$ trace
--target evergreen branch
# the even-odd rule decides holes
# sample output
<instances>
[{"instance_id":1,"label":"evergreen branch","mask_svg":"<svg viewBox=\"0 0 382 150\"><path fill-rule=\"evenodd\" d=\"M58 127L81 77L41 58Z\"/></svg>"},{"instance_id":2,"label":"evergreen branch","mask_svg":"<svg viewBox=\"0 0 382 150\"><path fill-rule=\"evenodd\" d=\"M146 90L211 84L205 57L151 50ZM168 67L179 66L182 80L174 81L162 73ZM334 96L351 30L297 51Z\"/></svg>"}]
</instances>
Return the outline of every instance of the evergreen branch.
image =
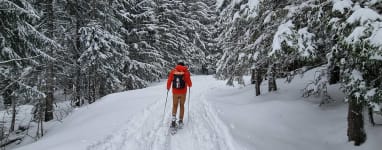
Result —
<instances>
[{"instance_id":1,"label":"evergreen branch","mask_svg":"<svg viewBox=\"0 0 382 150\"><path fill-rule=\"evenodd\" d=\"M29 59L33 59L42 56L40 55L36 55L38 56L34 56L25 58L14 59L3 61L0 62L0 64L3 64L15 61L20 61Z\"/></svg>"}]
</instances>

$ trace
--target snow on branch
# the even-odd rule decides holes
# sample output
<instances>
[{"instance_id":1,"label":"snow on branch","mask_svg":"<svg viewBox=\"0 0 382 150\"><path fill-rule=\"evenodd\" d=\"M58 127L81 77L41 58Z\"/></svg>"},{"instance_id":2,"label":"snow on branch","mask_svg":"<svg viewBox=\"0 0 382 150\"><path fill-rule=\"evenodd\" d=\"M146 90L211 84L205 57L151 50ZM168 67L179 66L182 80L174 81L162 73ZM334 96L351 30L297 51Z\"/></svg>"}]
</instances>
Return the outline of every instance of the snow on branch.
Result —
<instances>
[{"instance_id":1,"label":"snow on branch","mask_svg":"<svg viewBox=\"0 0 382 150\"><path fill-rule=\"evenodd\" d=\"M354 12L353 13L346 21L347 23L354 24L358 22L362 25L364 25L369 21L371 21L382 20L382 16L378 14L378 13L373 10L369 8L360 8Z\"/></svg>"},{"instance_id":2,"label":"snow on branch","mask_svg":"<svg viewBox=\"0 0 382 150\"><path fill-rule=\"evenodd\" d=\"M3 64L15 61L19 61L24 60L32 59L42 56L40 55L36 55L38 56L34 56L25 58L13 59L4 61L0 61L0 64Z\"/></svg>"},{"instance_id":3,"label":"snow on branch","mask_svg":"<svg viewBox=\"0 0 382 150\"><path fill-rule=\"evenodd\" d=\"M293 46L293 41L290 39L293 34L295 34L293 30L294 26L295 27L291 20L289 20L289 21L279 26L277 31L274 36L272 46L272 51L267 55L270 56L276 53L277 51L282 49L282 43L285 41L288 46Z\"/></svg>"}]
</instances>

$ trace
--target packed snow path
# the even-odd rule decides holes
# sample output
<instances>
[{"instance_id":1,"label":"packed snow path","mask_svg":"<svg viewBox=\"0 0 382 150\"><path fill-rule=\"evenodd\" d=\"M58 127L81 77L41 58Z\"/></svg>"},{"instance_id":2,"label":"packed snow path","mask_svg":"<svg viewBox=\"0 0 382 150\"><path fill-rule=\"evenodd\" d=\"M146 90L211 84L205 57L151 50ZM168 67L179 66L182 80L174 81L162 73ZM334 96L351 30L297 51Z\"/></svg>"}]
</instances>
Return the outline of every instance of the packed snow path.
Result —
<instances>
[{"instance_id":1,"label":"packed snow path","mask_svg":"<svg viewBox=\"0 0 382 150\"><path fill-rule=\"evenodd\" d=\"M239 149L232 138L227 127L222 122L213 108L206 102L205 95L209 90L215 88L210 86L206 86L206 81L212 78L199 77L199 79L194 81L194 87L191 88L190 109L190 114L188 114L188 98L187 96L185 108L184 128L178 130L177 134L173 135L169 134L169 128L171 115L172 101L172 96L171 92L169 92L165 118L163 113L166 95L160 97L156 97L157 101L149 106L142 112L138 112L118 131L87 147L88 150L124 150L128 149L135 150L195 150L230 150Z\"/></svg>"}]
</instances>

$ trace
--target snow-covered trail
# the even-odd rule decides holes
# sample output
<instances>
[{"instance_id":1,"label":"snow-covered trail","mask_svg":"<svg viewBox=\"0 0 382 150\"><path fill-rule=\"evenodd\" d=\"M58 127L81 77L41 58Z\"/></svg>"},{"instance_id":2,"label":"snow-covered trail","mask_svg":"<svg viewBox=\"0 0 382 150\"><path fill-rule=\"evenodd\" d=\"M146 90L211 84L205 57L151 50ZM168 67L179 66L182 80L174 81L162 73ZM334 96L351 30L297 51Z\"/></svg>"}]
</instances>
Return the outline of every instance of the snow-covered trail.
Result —
<instances>
[{"instance_id":1,"label":"snow-covered trail","mask_svg":"<svg viewBox=\"0 0 382 150\"><path fill-rule=\"evenodd\" d=\"M267 92L267 82L262 83L262 96L254 96L254 86L250 84L250 77L245 77L246 86L227 87L224 81L215 80L212 76L192 76L193 84L191 90L190 115L187 111L188 101L186 102L185 121L184 129L180 130L173 136L169 135L169 129L172 101L170 92L168 99L165 118L163 112L166 95L165 82L160 82L147 88L110 94L92 104L77 109L70 115L60 122L51 122L54 126L45 126L47 131L44 137L35 142L30 138L30 144L19 145L18 150L162 150L269 150L279 149L288 150L304 150L308 149L315 150L331 149L342 150L378 150L382 145L378 140L382 138L381 134L382 128L372 126L364 121L368 137L366 143L359 147L354 147L352 143L348 143L346 134L347 128L346 116L347 112L347 105L342 102L343 94L338 89L338 85L329 86L328 91L332 97L338 101L327 106L319 107L320 97L301 98L301 90L314 78L317 68L308 72L301 78L297 78L289 84L285 83L283 79L278 80L279 91L271 93ZM375 116L378 122L382 122L382 116Z\"/></svg>"},{"instance_id":2,"label":"snow-covered trail","mask_svg":"<svg viewBox=\"0 0 382 150\"><path fill-rule=\"evenodd\" d=\"M165 118L163 113L165 101L165 96L159 101L157 101L145 108L143 112L139 112L124 125L120 130L115 133L110 133L110 135L92 144L87 147L88 150L118 150L122 149L157 150L193 150L197 149L210 150L229 150L240 149L232 137L227 127L219 118L215 111L206 100L205 95L210 90L218 86L214 80L215 84L210 84L211 77L207 76L197 76L193 83L194 87L191 88L190 107L190 114L188 114L188 96L187 99L185 109L185 124L183 129L178 130L177 134L173 135L169 135L169 130L172 102L172 96L171 92L169 92Z\"/></svg>"}]
</instances>

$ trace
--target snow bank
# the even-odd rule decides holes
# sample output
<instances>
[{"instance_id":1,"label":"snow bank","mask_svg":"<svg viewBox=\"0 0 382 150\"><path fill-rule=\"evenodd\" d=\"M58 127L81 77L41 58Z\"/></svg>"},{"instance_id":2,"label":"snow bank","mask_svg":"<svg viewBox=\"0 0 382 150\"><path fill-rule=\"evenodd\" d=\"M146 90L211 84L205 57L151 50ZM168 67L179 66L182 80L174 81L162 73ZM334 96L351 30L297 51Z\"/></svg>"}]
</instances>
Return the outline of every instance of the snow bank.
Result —
<instances>
[{"instance_id":1,"label":"snow bank","mask_svg":"<svg viewBox=\"0 0 382 150\"><path fill-rule=\"evenodd\" d=\"M277 80L279 91L271 93L267 92L267 82L263 82L261 88L262 94L256 97L254 91L254 85L250 85L250 77L245 78L246 82L249 86L242 88L233 88L222 86L215 88L205 96L218 112L223 121L230 126L230 130L236 140L248 150L256 149L259 150L326 150L378 150L382 145L379 141L382 137L382 127L372 127L365 119L365 126L368 137L367 141L359 147L352 146L354 145L348 142L346 134L347 130L347 124L346 120L347 112L347 104L343 103L343 93L339 91L339 85L333 85L328 87L329 95L337 102L319 107L320 97L301 98L301 91L306 85L306 83L312 80L317 69L313 69L305 74L303 78L297 78L287 85L283 79ZM382 122L382 117L374 116L379 118L378 122Z\"/></svg>"}]
</instances>

